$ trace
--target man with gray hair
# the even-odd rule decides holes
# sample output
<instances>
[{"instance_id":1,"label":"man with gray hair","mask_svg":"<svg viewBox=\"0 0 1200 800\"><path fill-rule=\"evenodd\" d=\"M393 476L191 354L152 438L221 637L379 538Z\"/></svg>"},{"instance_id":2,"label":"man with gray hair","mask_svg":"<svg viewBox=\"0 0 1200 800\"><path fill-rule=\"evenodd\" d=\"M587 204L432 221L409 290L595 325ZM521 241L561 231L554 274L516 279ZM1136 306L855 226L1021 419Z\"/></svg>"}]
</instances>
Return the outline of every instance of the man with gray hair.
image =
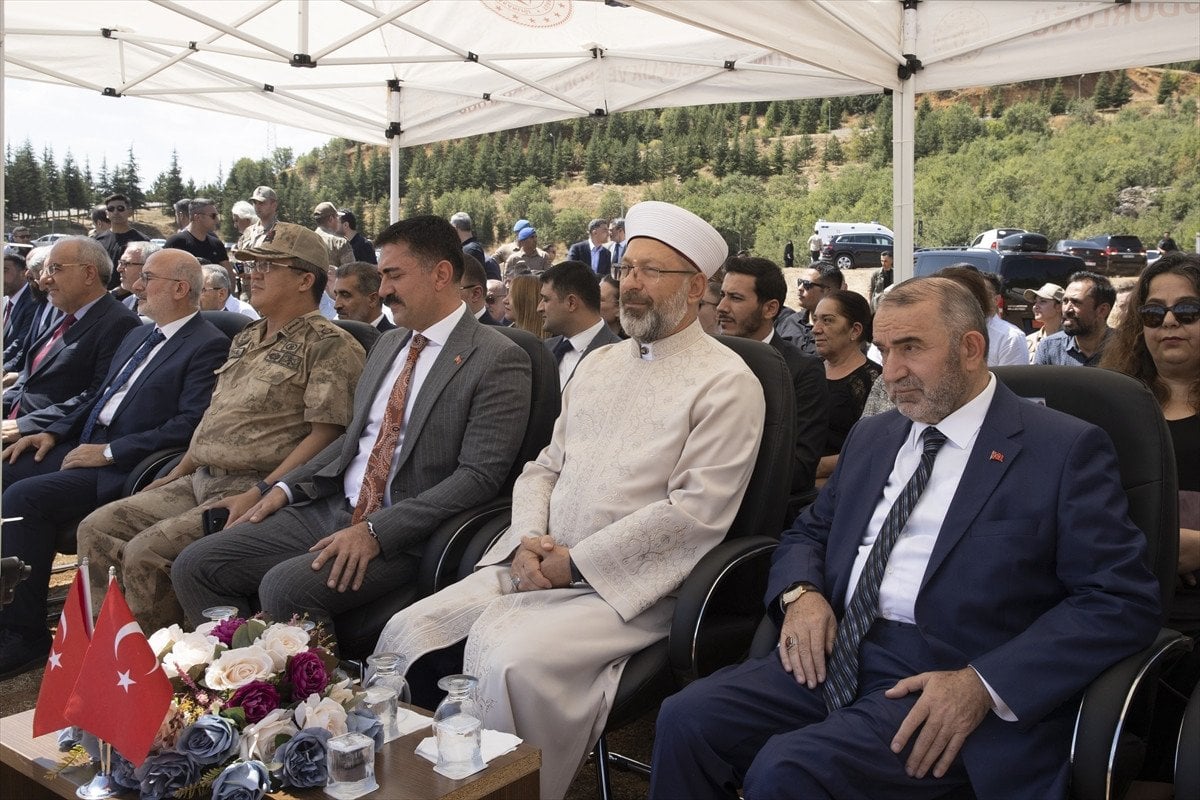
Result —
<instances>
[{"instance_id":1,"label":"man with gray hair","mask_svg":"<svg viewBox=\"0 0 1200 800\"><path fill-rule=\"evenodd\" d=\"M460 211L453 214L449 219L450 223L457 231L464 253L473 256L482 264L487 260L482 246L474 235L472 221L469 215L465 212Z\"/></svg>"},{"instance_id":2,"label":"man with gray hair","mask_svg":"<svg viewBox=\"0 0 1200 800\"><path fill-rule=\"evenodd\" d=\"M629 246L621 273L621 323L634 340L600 348L581 361L562 395L562 410L550 444L524 470L513 490L512 526L480 561L476 573L398 613L387 625L376 648L416 659L466 640L461 664L430 665L437 655L409 671L414 688L423 693L441 665L479 677L477 692L485 728L514 732L542 750L541 797L560 798L605 725L608 707L628 656L667 637L674 606L672 595L700 558L722 540L734 518L753 469L765 420L762 386L739 356L702 330L695 316L708 278L726 258L729 246L712 226L680 207L654 201L637 204L628 213ZM621 398L621 413L607 413L615 396Z\"/></svg>"},{"instance_id":3,"label":"man with gray hair","mask_svg":"<svg viewBox=\"0 0 1200 800\"><path fill-rule=\"evenodd\" d=\"M107 292L113 266L104 244L88 237L74 236L62 239L53 245L44 267L42 280L51 303L66 315L54 329L30 345L15 383L5 391L3 399L4 420L0 427L4 444L11 443L22 435L40 431L92 399L101 385L117 347L127 331L139 324L139 318Z\"/></svg>"},{"instance_id":4,"label":"man with gray hair","mask_svg":"<svg viewBox=\"0 0 1200 800\"><path fill-rule=\"evenodd\" d=\"M376 265L365 262L353 262L336 269L333 291L333 298L338 319L359 321L374 326L382 333L397 327L384 312L380 294L381 276Z\"/></svg>"},{"instance_id":5,"label":"man with gray hair","mask_svg":"<svg viewBox=\"0 0 1200 800\"><path fill-rule=\"evenodd\" d=\"M244 232L259 221L253 205L244 200L237 200L231 208L231 215L239 238L246 233Z\"/></svg>"},{"instance_id":6,"label":"man with gray hair","mask_svg":"<svg viewBox=\"0 0 1200 800\"><path fill-rule=\"evenodd\" d=\"M608 274L613 260L609 249L605 246L609 239L609 224L607 220L602 218L597 218L590 221L588 227L589 239L571 244L568 251L567 260L580 261L590 266L593 272L600 276Z\"/></svg>"},{"instance_id":7,"label":"man with gray hair","mask_svg":"<svg viewBox=\"0 0 1200 800\"><path fill-rule=\"evenodd\" d=\"M258 319L259 315L252 305L241 300L232 293L228 272L218 265L203 265L203 286L200 297L200 310L213 311L221 310L241 314L253 320Z\"/></svg>"},{"instance_id":8,"label":"man with gray hair","mask_svg":"<svg viewBox=\"0 0 1200 800\"><path fill-rule=\"evenodd\" d=\"M113 295L119 299L130 310L138 314L138 298L134 290L134 284L139 278L142 268L149 256L161 250L160 246L151 242L130 242L115 267L120 277L120 284L118 288L112 290Z\"/></svg>"},{"instance_id":9,"label":"man with gray hair","mask_svg":"<svg viewBox=\"0 0 1200 800\"><path fill-rule=\"evenodd\" d=\"M4 524L3 555L17 555L34 568L34 575L17 589L13 604L0 611L0 674L11 674L43 663L50 640L45 628L47 584L57 530L119 497L129 472L147 455L165 448L186 446L209 403L218 368L229 351L229 339L197 314L202 271L195 257L181 250L155 251L142 266L139 261L133 286L142 311L154 324L132 328L120 344L99 389L91 400L37 433L24 436L4 451L4 505L7 514L21 519ZM135 243L127 246L126 255L134 254Z\"/></svg>"},{"instance_id":10,"label":"man with gray hair","mask_svg":"<svg viewBox=\"0 0 1200 800\"><path fill-rule=\"evenodd\" d=\"M62 317L62 312L50 303L45 291L40 283L42 268L51 250L51 246L41 246L30 250L25 260L26 268L24 278L34 306L28 324L23 333L11 337L5 334L5 346L3 354L3 385L6 389L14 383L23 364L25 352L31 347L32 343L43 337L58 324Z\"/></svg>"},{"instance_id":11,"label":"man with gray hair","mask_svg":"<svg viewBox=\"0 0 1200 800\"><path fill-rule=\"evenodd\" d=\"M650 798L733 797L740 786L747 798L945 797L969 792L982 800L1015 796L1043 798L1066 797L1072 734L1081 693L1105 668L1151 643L1160 626L1159 583L1147 568L1146 538L1129 519L1113 443L1100 428L1019 397L988 371L985 315L965 286L943 277L928 277L902 282L880 298L873 329L893 410L864 418L850 431L833 475L774 550L765 599L768 612L780 626L775 651L698 680L663 703L656 728Z\"/></svg>"}]
</instances>

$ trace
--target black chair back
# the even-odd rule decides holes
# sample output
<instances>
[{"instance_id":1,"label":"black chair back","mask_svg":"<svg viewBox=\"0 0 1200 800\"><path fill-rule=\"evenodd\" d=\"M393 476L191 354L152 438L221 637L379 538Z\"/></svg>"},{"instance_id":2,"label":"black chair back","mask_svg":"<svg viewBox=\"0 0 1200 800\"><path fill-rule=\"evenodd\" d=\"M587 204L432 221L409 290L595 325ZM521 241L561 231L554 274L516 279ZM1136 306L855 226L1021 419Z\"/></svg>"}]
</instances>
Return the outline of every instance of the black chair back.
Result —
<instances>
[{"instance_id":1,"label":"black chair back","mask_svg":"<svg viewBox=\"0 0 1200 800\"><path fill-rule=\"evenodd\" d=\"M1019 396L1044 402L1048 407L1071 415L1103 429L1112 440L1118 457L1122 485L1128 500L1130 518L1146 535L1148 546L1148 564L1160 582L1163 606L1168 609L1173 596L1178 560L1178 529L1177 480L1171 438L1159 405L1151 392L1137 380L1117 372L1100 369L1038 365L1001 367L992 370L999 380Z\"/></svg>"},{"instance_id":2,"label":"black chair back","mask_svg":"<svg viewBox=\"0 0 1200 800\"><path fill-rule=\"evenodd\" d=\"M353 336L363 348L365 353L369 356L371 348L381 335L379 329L370 324L358 321L337 319L331 321L337 326Z\"/></svg>"},{"instance_id":3,"label":"black chair back","mask_svg":"<svg viewBox=\"0 0 1200 800\"><path fill-rule=\"evenodd\" d=\"M525 351L530 359L533 383L530 409L526 424L525 435L516 459L502 492L510 496L513 485L527 462L535 459L541 451L550 441L554 425L561 410L561 393L557 364L543 340L531 333L515 327L491 326L492 329L508 337Z\"/></svg>"},{"instance_id":4,"label":"black chair back","mask_svg":"<svg viewBox=\"0 0 1200 800\"><path fill-rule=\"evenodd\" d=\"M223 333L231 339L239 333L254 320L249 317L240 313L223 310L203 310L199 313L203 319L216 327Z\"/></svg>"}]
</instances>

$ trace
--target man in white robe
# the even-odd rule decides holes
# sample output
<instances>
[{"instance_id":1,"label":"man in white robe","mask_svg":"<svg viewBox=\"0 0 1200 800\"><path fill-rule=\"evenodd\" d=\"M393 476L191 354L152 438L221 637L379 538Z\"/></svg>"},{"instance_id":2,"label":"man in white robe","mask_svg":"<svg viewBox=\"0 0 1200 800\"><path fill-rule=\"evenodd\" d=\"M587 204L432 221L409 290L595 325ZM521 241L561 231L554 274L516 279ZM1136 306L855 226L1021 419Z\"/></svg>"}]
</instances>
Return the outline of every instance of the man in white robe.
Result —
<instances>
[{"instance_id":1,"label":"man in white robe","mask_svg":"<svg viewBox=\"0 0 1200 800\"><path fill-rule=\"evenodd\" d=\"M703 332L695 316L708 279L727 257L727 245L714 228L686 210L659 201L635 205L625 217L629 243L621 258L621 323L633 339L601 348L582 361L563 395L563 408L549 445L526 468L514 487L512 527L483 557L473 575L393 616L382 634L377 651L402 653L410 664L423 655L466 640L463 671L479 678L478 696L484 727L515 733L542 750L541 795L549 800L563 796L583 759L601 734L627 658L668 635L677 588L702 556L722 540L736 514L758 453L765 407L760 384L740 357Z\"/></svg>"}]
</instances>

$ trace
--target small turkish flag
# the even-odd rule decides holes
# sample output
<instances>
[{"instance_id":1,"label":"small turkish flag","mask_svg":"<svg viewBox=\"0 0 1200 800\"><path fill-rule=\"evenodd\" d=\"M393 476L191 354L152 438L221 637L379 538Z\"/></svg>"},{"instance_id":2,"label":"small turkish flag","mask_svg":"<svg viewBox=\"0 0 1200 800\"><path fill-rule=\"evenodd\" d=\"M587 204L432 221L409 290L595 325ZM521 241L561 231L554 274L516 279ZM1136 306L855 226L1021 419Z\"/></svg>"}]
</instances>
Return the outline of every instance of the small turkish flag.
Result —
<instances>
[{"instance_id":1,"label":"small turkish flag","mask_svg":"<svg viewBox=\"0 0 1200 800\"><path fill-rule=\"evenodd\" d=\"M75 686L67 703L65 715L68 721L106 741L135 766L141 766L169 709L173 691L171 685L128 607L114 578L110 581L107 593Z\"/></svg>"},{"instance_id":2,"label":"small turkish flag","mask_svg":"<svg viewBox=\"0 0 1200 800\"><path fill-rule=\"evenodd\" d=\"M998 451L992 450L990 456L990 460L1002 463L1004 460L1004 455Z\"/></svg>"},{"instance_id":3,"label":"small turkish flag","mask_svg":"<svg viewBox=\"0 0 1200 800\"><path fill-rule=\"evenodd\" d=\"M33 736L39 736L66 727L70 724L64 717L66 703L78 676L92 633L92 611L86 562L78 568L61 613L40 689L33 722Z\"/></svg>"}]
</instances>

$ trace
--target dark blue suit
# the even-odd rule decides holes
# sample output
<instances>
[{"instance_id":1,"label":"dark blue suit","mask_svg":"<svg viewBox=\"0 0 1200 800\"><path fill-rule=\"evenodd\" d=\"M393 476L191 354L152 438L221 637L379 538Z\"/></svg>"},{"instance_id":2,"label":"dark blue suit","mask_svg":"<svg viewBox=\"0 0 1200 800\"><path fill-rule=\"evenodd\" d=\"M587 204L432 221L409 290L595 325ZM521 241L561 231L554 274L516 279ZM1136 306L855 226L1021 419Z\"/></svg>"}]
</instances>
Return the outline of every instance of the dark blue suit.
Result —
<instances>
[{"instance_id":1,"label":"dark blue suit","mask_svg":"<svg viewBox=\"0 0 1200 800\"><path fill-rule=\"evenodd\" d=\"M6 317L3 328L3 334L5 361L11 356L10 350L15 353L26 333L32 325L37 308L39 304L27 284L15 296L15 301L11 296L5 312Z\"/></svg>"},{"instance_id":2,"label":"dark blue suit","mask_svg":"<svg viewBox=\"0 0 1200 800\"><path fill-rule=\"evenodd\" d=\"M35 357L52 333L48 333L29 347L25 354L23 367L17 380L4 394L4 410L6 417L15 403L21 404L17 425L22 435L38 432L90 401L96 396L116 350L126 333L140 324L139 317L108 293L100 297L81 319L71 326L37 367L33 368Z\"/></svg>"},{"instance_id":3,"label":"dark blue suit","mask_svg":"<svg viewBox=\"0 0 1200 800\"><path fill-rule=\"evenodd\" d=\"M1071 729L1080 693L1103 669L1151 642L1159 626L1158 583L1146 567L1144 536L1129 521L1112 443L1102 431L1074 418L1022 400L999 384L940 531L915 601L916 626L904 626L908 634L878 622L863 644L858 701L828 716L819 691L809 691L783 670L776 652L697 681L665 704L658 729L688 732L656 744L654 795L719 796L716 786L746 783L747 798L795 794L799 771L828 770L835 774L833 796L931 797L948 790L930 777L905 781L902 768L916 736L902 754L892 756L887 744L917 697L889 701L881 692L908 672L975 668L1020 719L1009 724L990 711L967 739L950 777L970 783L978 798L1065 798ZM857 550L911 423L896 410L861 420L850 433L835 472L815 502L785 534L775 554L767 592L767 606L777 617L779 594L796 582L812 582L842 618ZM688 765L692 755L711 747L716 764ZM871 784L882 771L904 786ZM838 760L849 752L854 765Z\"/></svg>"},{"instance_id":4,"label":"dark blue suit","mask_svg":"<svg viewBox=\"0 0 1200 800\"><path fill-rule=\"evenodd\" d=\"M129 388L107 428L99 428L92 436L93 442L109 444L115 463L99 468L60 469L63 459L76 445L93 407L142 343L153 333L154 325L141 326L124 337L99 390L93 398L47 428L59 441L42 462L34 462L31 449L3 470L5 516L22 516L24 520L4 525L3 555L17 555L35 570L18 588L13 603L0 612L0 625L44 632L47 585L58 530L120 496L127 474L146 455L168 447L185 447L208 404L215 381L215 370L226 360L229 338L198 314L166 341Z\"/></svg>"},{"instance_id":5,"label":"dark blue suit","mask_svg":"<svg viewBox=\"0 0 1200 800\"><path fill-rule=\"evenodd\" d=\"M592 268L592 244L589 238L585 240L572 244L569 249L567 259L578 261ZM610 274L611 258L611 252L605 247L601 246L598 256L598 264L594 270L596 274L602 276Z\"/></svg>"}]
</instances>

